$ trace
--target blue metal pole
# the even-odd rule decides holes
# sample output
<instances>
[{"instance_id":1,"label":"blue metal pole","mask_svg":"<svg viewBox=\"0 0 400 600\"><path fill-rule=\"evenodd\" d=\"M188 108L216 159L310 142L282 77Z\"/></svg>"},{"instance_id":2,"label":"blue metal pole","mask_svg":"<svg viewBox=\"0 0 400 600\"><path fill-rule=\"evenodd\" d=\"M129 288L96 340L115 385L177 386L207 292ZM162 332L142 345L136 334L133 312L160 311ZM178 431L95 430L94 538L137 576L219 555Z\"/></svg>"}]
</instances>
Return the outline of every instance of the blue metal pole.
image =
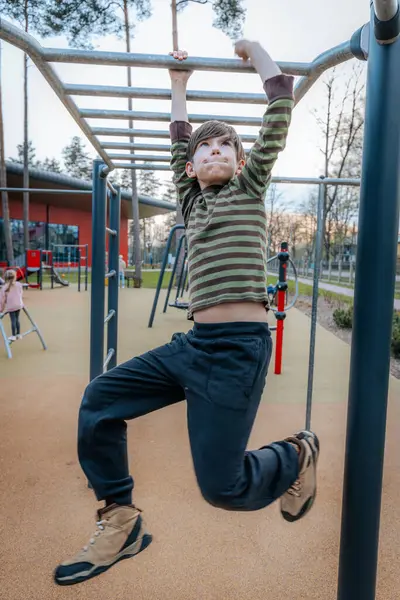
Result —
<instances>
[{"instance_id":1,"label":"blue metal pole","mask_svg":"<svg viewBox=\"0 0 400 600\"><path fill-rule=\"evenodd\" d=\"M179 240L178 246L176 254L176 257L172 271L171 276L168 287L166 299L164 305L163 312L164 314L167 310L169 299L176 271L183 243L185 242L186 244L186 236L182 235Z\"/></svg>"},{"instance_id":2,"label":"blue metal pole","mask_svg":"<svg viewBox=\"0 0 400 600\"><path fill-rule=\"evenodd\" d=\"M103 372L105 294L104 286L105 276L105 257L106 245L105 241L106 213L106 178L102 174L102 169L104 164L101 160L96 159L93 164L93 183L92 206L92 271L91 294L90 333L90 381Z\"/></svg>"},{"instance_id":3,"label":"blue metal pole","mask_svg":"<svg viewBox=\"0 0 400 600\"><path fill-rule=\"evenodd\" d=\"M186 265L187 255L187 247L186 247L182 263L176 290L175 303L176 303L181 293L181 289L184 277Z\"/></svg>"},{"instance_id":4,"label":"blue metal pole","mask_svg":"<svg viewBox=\"0 0 400 600\"><path fill-rule=\"evenodd\" d=\"M149 320L148 327L150 328L152 327L158 302L164 275L168 259L168 254L171 243L174 235L177 230L182 230L185 228L184 225L175 225L171 230L167 241L166 248L164 254L159 277L158 280L155 296Z\"/></svg>"},{"instance_id":5,"label":"blue metal pole","mask_svg":"<svg viewBox=\"0 0 400 600\"><path fill-rule=\"evenodd\" d=\"M114 315L109 321L107 325L107 347L108 351L114 348L114 352L109 361L107 367L108 370L116 366L117 362L118 321L118 304L119 282L119 256L120 234L120 217L121 195L120 188L116 186L117 194L110 193L109 198L109 228L115 231L116 235L109 235L109 255L108 270L117 272L115 276L110 278L108 282L108 312L115 310Z\"/></svg>"},{"instance_id":6,"label":"blue metal pole","mask_svg":"<svg viewBox=\"0 0 400 600\"><path fill-rule=\"evenodd\" d=\"M81 251L79 247L77 252L78 256L78 292L80 292L81 282Z\"/></svg>"},{"instance_id":7,"label":"blue metal pole","mask_svg":"<svg viewBox=\"0 0 400 600\"><path fill-rule=\"evenodd\" d=\"M88 244L86 244L85 247L85 251L86 255L85 260L85 291L87 291L88 285Z\"/></svg>"},{"instance_id":8,"label":"blue metal pole","mask_svg":"<svg viewBox=\"0 0 400 600\"><path fill-rule=\"evenodd\" d=\"M400 175L400 69L399 10L397 16L385 22L377 21L372 11L370 49L369 56L359 222L354 309L344 480L338 594L338 600L371 600L375 599L387 405L390 351L396 266L396 253L399 217ZM374 285L383 291L379 301L379 319L372 318L370 298L371 272L374 274Z\"/></svg>"}]
</instances>

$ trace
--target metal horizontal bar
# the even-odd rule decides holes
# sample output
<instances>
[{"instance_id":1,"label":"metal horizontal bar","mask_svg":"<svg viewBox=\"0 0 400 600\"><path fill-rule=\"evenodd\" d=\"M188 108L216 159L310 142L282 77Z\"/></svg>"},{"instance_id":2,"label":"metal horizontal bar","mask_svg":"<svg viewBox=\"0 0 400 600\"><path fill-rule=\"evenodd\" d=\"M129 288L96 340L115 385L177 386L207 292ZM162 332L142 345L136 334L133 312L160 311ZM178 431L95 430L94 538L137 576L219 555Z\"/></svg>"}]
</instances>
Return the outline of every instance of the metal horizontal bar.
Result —
<instances>
[{"instance_id":1,"label":"metal horizontal bar","mask_svg":"<svg viewBox=\"0 0 400 600\"><path fill-rule=\"evenodd\" d=\"M92 132L97 136L117 136L139 138L149 138L170 139L170 132L167 130L151 130L116 128L97 128L93 127ZM257 135L240 134L241 141L244 142L254 143L257 139ZM103 143L103 148L112 148L117 149L128 148L132 148L132 145L127 144L123 145L114 145Z\"/></svg>"},{"instance_id":2,"label":"metal horizontal bar","mask_svg":"<svg viewBox=\"0 0 400 600\"><path fill-rule=\"evenodd\" d=\"M109 180L107 180L107 185L109 189L113 195L117 195L117 191Z\"/></svg>"},{"instance_id":3,"label":"metal horizontal bar","mask_svg":"<svg viewBox=\"0 0 400 600\"><path fill-rule=\"evenodd\" d=\"M109 158L113 160L138 160L142 161L163 162L171 162L171 155L153 155L131 154L109 154Z\"/></svg>"},{"instance_id":4,"label":"metal horizontal bar","mask_svg":"<svg viewBox=\"0 0 400 600\"><path fill-rule=\"evenodd\" d=\"M49 62L118 66L129 66L137 68L155 68L181 70L230 72L231 73L257 73L250 62L236 59L198 57L191 57L180 63L168 55L145 54L118 52L78 50L66 48L61 49L41 47L43 58ZM290 62L286 61L277 63L283 72L297 76L307 74L311 68L311 63Z\"/></svg>"},{"instance_id":5,"label":"metal horizontal bar","mask_svg":"<svg viewBox=\"0 0 400 600\"><path fill-rule=\"evenodd\" d=\"M381 21L388 21L393 18L396 14L398 9L399 3L398 5L398 0L373 0L375 14L377 18Z\"/></svg>"},{"instance_id":6,"label":"metal horizontal bar","mask_svg":"<svg viewBox=\"0 0 400 600\"><path fill-rule=\"evenodd\" d=\"M153 144L121 143L117 143L111 142L109 143L105 142L101 144L104 149L125 150L151 151L164 152L170 152L171 144Z\"/></svg>"},{"instance_id":7,"label":"metal horizontal bar","mask_svg":"<svg viewBox=\"0 0 400 600\"><path fill-rule=\"evenodd\" d=\"M6 191L9 192L19 192L40 193L47 194L45 193L54 194L85 194L87 195L92 193L91 190L82 190L60 189L36 188L24 188L4 187L0 187L0 192Z\"/></svg>"},{"instance_id":8,"label":"metal horizontal bar","mask_svg":"<svg viewBox=\"0 0 400 600\"><path fill-rule=\"evenodd\" d=\"M106 232L111 235L114 236L116 236L117 235L117 231L113 229L111 229L107 227L106 228Z\"/></svg>"},{"instance_id":9,"label":"metal horizontal bar","mask_svg":"<svg viewBox=\"0 0 400 600\"><path fill-rule=\"evenodd\" d=\"M107 315L104 320L104 325L108 323L115 315L115 310L113 309L111 309Z\"/></svg>"},{"instance_id":10,"label":"metal horizontal bar","mask_svg":"<svg viewBox=\"0 0 400 600\"><path fill-rule=\"evenodd\" d=\"M22 338L30 334L31 333L36 332L38 328L34 327L25 332L21 334L21 336Z\"/></svg>"},{"instance_id":11,"label":"metal horizontal bar","mask_svg":"<svg viewBox=\"0 0 400 600\"><path fill-rule=\"evenodd\" d=\"M142 99L148 99L171 100L171 89L143 88L138 88L118 86L85 85L69 84L64 84L64 91L72 95L110 97L116 97ZM227 92L218 92L197 90L195 91L186 91L186 97L187 101L198 101L211 102L234 103L259 104L264 105L268 104L266 94Z\"/></svg>"},{"instance_id":12,"label":"metal horizontal bar","mask_svg":"<svg viewBox=\"0 0 400 600\"><path fill-rule=\"evenodd\" d=\"M171 147L170 145L144 144L132 144L104 144L103 147L107 148L110 146L121 146L120 150L121 149L143 150L161 152L169 152L170 154ZM123 153L119 154L109 154L109 158L113 160L121 160L128 159L162 161L171 159L171 155L169 154L166 156L159 155L155 156ZM246 154L250 152L250 149L245 149Z\"/></svg>"},{"instance_id":13,"label":"metal horizontal bar","mask_svg":"<svg viewBox=\"0 0 400 600\"><path fill-rule=\"evenodd\" d=\"M117 169L118 168L132 170L149 170L170 171L170 166L166 164L144 163L114 163L114 167Z\"/></svg>"},{"instance_id":14,"label":"metal horizontal bar","mask_svg":"<svg viewBox=\"0 0 400 600\"><path fill-rule=\"evenodd\" d=\"M108 279L116 276L116 271L114 270L113 270L109 271L109 272L105 274L105 278Z\"/></svg>"},{"instance_id":15,"label":"metal horizontal bar","mask_svg":"<svg viewBox=\"0 0 400 600\"><path fill-rule=\"evenodd\" d=\"M170 139L170 132L167 130L163 131L157 130L141 130L129 128L99 128L93 127L92 130L93 134L97 136L119 136L140 138L143 137L166 139Z\"/></svg>"},{"instance_id":16,"label":"metal horizontal bar","mask_svg":"<svg viewBox=\"0 0 400 600\"><path fill-rule=\"evenodd\" d=\"M297 104L325 71L331 68L354 58L351 49L350 41L347 41L324 52L315 58L312 64L310 72L299 79L294 88L295 103Z\"/></svg>"},{"instance_id":17,"label":"metal horizontal bar","mask_svg":"<svg viewBox=\"0 0 400 600\"><path fill-rule=\"evenodd\" d=\"M319 185L321 184L333 186L339 185L355 187L360 187L360 179L342 178L344 179L336 178L328 178L322 179L314 177L305 178L297 177L282 177L276 176L271 179L271 183L290 184ZM115 168L121 168L135 170L160 170L169 171L171 168L167 165L147 163L140 164L136 163L115 163Z\"/></svg>"},{"instance_id":18,"label":"metal horizontal bar","mask_svg":"<svg viewBox=\"0 0 400 600\"><path fill-rule=\"evenodd\" d=\"M110 119L140 120L149 121L170 122L171 118L170 113L138 111L120 110L94 109L80 109L81 116L85 118ZM191 123L202 123L209 120L217 120L234 125L247 125L260 127L262 122L262 117L243 117L224 115L210 115L192 114L187 116Z\"/></svg>"},{"instance_id":19,"label":"metal horizontal bar","mask_svg":"<svg viewBox=\"0 0 400 600\"><path fill-rule=\"evenodd\" d=\"M111 359L114 355L115 353L115 349L111 348L108 352L105 360L103 364L103 371L106 369Z\"/></svg>"},{"instance_id":20,"label":"metal horizontal bar","mask_svg":"<svg viewBox=\"0 0 400 600\"><path fill-rule=\"evenodd\" d=\"M308 178L298 177L280 177L272 177L272 182L275 183L301 184L312 185L319 185L321 184L334 186L337 185L356 186L360 186L360 179L354 178L343 179L337 178L318 178L312 177Z\"/></svg>"}]
</instances>

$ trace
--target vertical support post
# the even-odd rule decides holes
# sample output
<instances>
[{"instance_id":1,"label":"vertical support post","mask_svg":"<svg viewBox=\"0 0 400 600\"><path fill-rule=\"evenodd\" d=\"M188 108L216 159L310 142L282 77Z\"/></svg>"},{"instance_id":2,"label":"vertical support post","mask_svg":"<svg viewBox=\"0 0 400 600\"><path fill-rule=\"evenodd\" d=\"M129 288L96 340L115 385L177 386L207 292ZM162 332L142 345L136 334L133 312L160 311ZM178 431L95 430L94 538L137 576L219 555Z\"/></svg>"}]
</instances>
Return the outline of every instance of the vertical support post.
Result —
<instances>
[{"instance_id":1,"label":"vertical support post","mask_svg":"<svg viewBox=\"0 0 400 600\"><path fill-rule=\"evenodd\" d=\"M106 245L105 241L106 227L106 178L102 173L102 169L104 164L101 160L97 159L93 161L93 182L92 205L92 274L91 297L90 330L90 381L103 372L104 338L104 324L105 302L104 282L105 280L105 253Z\"/></svg>"},{"instance_id":2,"label":"vertical support post","mask_svg":"<svg viewBox=\"0 0 400 600\"><path fill-rule=\"evenodd\" d=\"M329 260L328 275L328 279L329 283L331 281L332 265L332 259L330 256Z\"/></svg>"},{"instance_id":3,"label":"vertical support post","mask_svg":"<svg viewBox=\"0 0 400 600\"><path fill-rule=\"evenodd\" d=\"M339 284L341 282L342 272L342 260L340 257L338 264L338 280Z\"/></svg>"},{"instance_id":4,"label":"vertical support post","mask_svg":"<svg viewBox=\"0 0 400 600\"><path fill-rule=\"evenodd\" d=\"M41 250L40 251L40 265L38 273L38 279L39 289L42 290L43 288L43 266L42 268L43 262L43 254Z\"/></svg>"},{"instance_id":5,"label":"vertical support post","mask_svg":"<svg viewBox=\"0 0 400 600\"><path fill-rule=\"evenodd\" d=\"M400 178L400 113L398 105L400 96L400 33L399 10L394 17L388 22L377 21L373 11L371 15L371 35L369 52L362 170L354 300L354 309L344 476L338 593L337 600L375 600L383 469L389 375L389 366L396 265L396 254L399 218ZM379 300L379 319L371 319L370 286L372 272L376 289L385 289Z\"/></svg>"},{"instance_id":6,"label":"vertical support post","mask_svg":"<svg viewBox=\"0 0 400 600\"><path fill-rule=\"evenodd\" d=\"M86 244L85 247L85 254L86 252L85 261L85 291L87 291L88 285L88 244Z\"/></svg>"},{"instance_id":7,"label":"vertical support post","mask_svg":"<svg viewBox=\"0 0 400 600\"><path fill-rule=\"evenodd\" d=\"M117 194L110 193L109 198L109 228L116 231L116 235L109 235L108 258L108 270L117 272L115 276L110 278L108 282L108 312L114 310L114 316L108 321L107 328L107 350L114 349L114 353L107 366L107 370L116 366L117 362L118 321L118 305L119 283L119 257L120 235L120 217L121 195L120 188L116 186Z\"/></svg>"},{"instance_id":8,"label":"vertical support post","mask_svg":"<svg viewBox=\"0 0 400 600\"><path fill-rule=\"evenodd\" d=\"M187 254L187 249L186 247L183 257L181 268L177 285L175 300L176 303L181 294L183 294L183 286L186 268Z\"/></svg>"},{"instance_id":9,"label":"vertical support post","mask_svg":"<svg viewBox=\"0 0 400 600\"><path fill-rule=\"evenodd\" d=\"M176 253L176 259L175 259L168 287L166 299L164 305L163 312L164 314L167 310L169 299L172 288L173 283L175 276L176 271L178 264L178 258L180 255L182 248L183 243L187 244L186 243L186 236L182 235L179 240L179 241Z\"/></svg>"},{"instance_id":10,"label":"vertical support post","mask_svg":"<svg viewBox=\"0 0 400 600\"><path fill-rule=\"evenodd\" d=\"M168 255L172 240L174 235L177 230L183 230L185 229L184 225L175 225L171 230L169 235L163 257L160 273L158 280L155 296L153 303L149 320L148 327L151 328L153 324L154 319L157 306L162 285L164 275L168 260Z\"/></svg>"},{"instance_id":11,"label":"vertical support post","mask_svg":"<svg viewBox=\"0 0 400 600\"><path fill-rule=\"evenodd\" d=\"M308 375L305 429L309 430L311 426L311 413L312 405L313 385L315 354L315 346L318 306L318 301L319 283L321 259L322 255L323 231L324 188L323 178L321 176L321 183L319 187L317 210L317 225L315 245L313 284L311 324L310 337Z\"/></svg>"},{"instance_id":12,"label":"vertical support post","mask_svg":"<svg viewBox=\"0 0 400 600\"><path fill-rule=\"evenodd\" d=\"M277 287L278 291L277 292L278 299L277 300L277 312L274 313L277 320L276 340L275 363L275 367L274 374L281 374L282 370L283 337L284 325L284 321L286 317L285 308L285 301L287 286L287 270L289 254L288 253L288 242L281 242L281 249L278 255L279 263L279 271Z\"/></svg>"},{"instance_id":13,"label":"vertical support post","mask_svg":"<svg viewBox=\"0 0 400 600\"><path fill-rule=\"evenodd\" d=\"M81 250L82 249L78 248L78 292L80 292L81 280Z\"/></svg>"}]
</instances>

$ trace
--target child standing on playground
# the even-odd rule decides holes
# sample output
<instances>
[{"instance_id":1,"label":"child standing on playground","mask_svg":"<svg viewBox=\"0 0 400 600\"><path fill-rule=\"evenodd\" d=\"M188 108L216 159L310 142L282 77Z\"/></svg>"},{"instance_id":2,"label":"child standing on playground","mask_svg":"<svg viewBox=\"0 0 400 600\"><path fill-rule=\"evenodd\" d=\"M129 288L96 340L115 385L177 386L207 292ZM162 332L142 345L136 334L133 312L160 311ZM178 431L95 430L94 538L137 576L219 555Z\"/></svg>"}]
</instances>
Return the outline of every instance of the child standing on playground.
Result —
<instances>
[{"instance_id":1,"label":"child standing on playground","mask_svg":"<svg viewBox=\"0 0 400 600\"><path fill-rule=\"evenodd\" d=\"M124 288L125 286L125 275L126 263L122 254L120 255L119 256L119 281L120 287Z\"/></svg>"},{"instance_id":2,"label":"child standing on playground","mask_svg":"<svg viewBox=\"0 0 400 600\"><path fill-rule=\"evenodd\" d=\"M16 280L16 272L10 269L5 272L4 279L5 283L0 290L0 313L9 313L11 324L12 334L9 338L10 343L17 340L21 338L20 331L20 311L23 307L23 285Z\"/></svg>"},{"instance_id":3,"label":"child standing on playground","mask_svg":"<svg viewBox=\"0 0 400 600\"><path fill-rule=\"evenodd\" d=\"M235 44L236 55L250 61L260 76L269 102L258 138L247 158L238 135L233 128L223 122L208 121L193 132L188 120L186 104L186 85L191 73L182 69L170 70L172 93L171 136L172 168L186 227L191 295L188 317L194 321L193 329L186 334L175 334L170 343L128 361L93 380L86 389L81 405L78 429L78 452L81 465L98 498L104 505L98 512L98 530L86 547L56 569L55 580L60 586L78 583L102 573L123 558L134 556L149 545L152 539L145 529L141 511L132 504L133 481L128 468L126 421L182 401L187 400L188 427L195 474L203 498L212 505L226 510L249 511L262 509L279 498L282 517L289 522L300 520L310 509L316 496L316 468L320 445L314 433L303 431L251 451L246 449L263 391L273 345L267 322L266 257L266 216L264 198L278 154L284 149L294 104L293 78L284 75L260 44L244 40ZM179 51L171 54L180 62L187 54Z\"/></svg>"}]
</instances>

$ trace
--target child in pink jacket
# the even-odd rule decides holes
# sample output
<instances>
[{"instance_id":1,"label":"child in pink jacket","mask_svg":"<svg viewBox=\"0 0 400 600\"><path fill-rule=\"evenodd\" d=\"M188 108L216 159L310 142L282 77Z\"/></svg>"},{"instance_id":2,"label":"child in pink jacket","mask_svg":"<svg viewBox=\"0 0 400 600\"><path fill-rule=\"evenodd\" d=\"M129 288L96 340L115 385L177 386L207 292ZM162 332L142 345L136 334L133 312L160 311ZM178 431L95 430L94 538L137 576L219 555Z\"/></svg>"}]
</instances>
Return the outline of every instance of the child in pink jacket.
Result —
<instances>
[{"instance_id":1,"label":"child in pink jacket","mask_svg":"<svg viewBox=\"0 0 400 600\"><path fill-rule=\"evenodd\" d=\"M10 342L23 338L20 334L20 320L19 322L20 311L23 307L23 287L20 283L16 281L16 272L12 270L6 270L4 277L5 283L0 290L0 313L8 312L10 316L11 322L12 334L9 338Z\"/></svg>"}]
</instances>

